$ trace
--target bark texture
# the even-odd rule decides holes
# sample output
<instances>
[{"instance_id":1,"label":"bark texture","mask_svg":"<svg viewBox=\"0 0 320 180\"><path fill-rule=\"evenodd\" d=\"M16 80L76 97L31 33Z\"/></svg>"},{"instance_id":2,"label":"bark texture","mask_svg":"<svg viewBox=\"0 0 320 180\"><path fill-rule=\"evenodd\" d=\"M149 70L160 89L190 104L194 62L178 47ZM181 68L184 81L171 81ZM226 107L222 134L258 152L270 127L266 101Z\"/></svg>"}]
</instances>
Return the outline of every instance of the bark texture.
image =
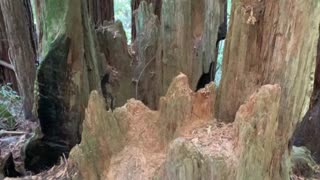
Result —
<instances>
[{"instance_id":1,"label":"bark texture","mask_svg":"<svg viewBox=\"0 0 320 180\"><path fill-rule=\"evenodd\" d=\"M156 73L158 85L158 97L162 95L166 92L173 77L182 72L190 78L190 82L192 89L196 89L198 83L202 75L209 72L210 64L216 62L215 47L217 40L219 27L223 22L225 1L211 1L207 0L195 1L174 1L164 0L162 6L162 11L160 33L159 48L157 58ZM211 80L210 75L206 78L209 79L203 86Z\"/></svg>"},{"instance_id":2,"label":"bark texture","mask_svg":"<svg viewBox=\"0 0 320 180\"><path fill-rule=\"evenodd\" d=\"M166 93L172 79L181 72L185 74L190 78L190 83L193 90L202 88L208 83L214 80L214 74L217 55L217 41L223 39L226 29L220 28L224 22L226 2L217 0L185 1L173 0L175 1L163 0L161 8L161 22L159 26L157 18L148 2L140 3L140 7L135 12L136 39L133 45L134 62L137 66L134 66L134 78L136 85L136 98L140 99L149 107L153 109L157 109L159 104L159 98ZM139 1L132 1L132 3L137 2Z\"/></svg>"},{"instance_id":3,"label":"bark texture","mask_svg":"<svg viewBox=\"0 0 320 180\"><path fill-rule=\"evenodd\" d=\"M23 98L23 107L25 118L32 118L32 111L34 99L34 92L35 70L35 61L36 57L35 52L35 46L33 43L32 34L30 20L30 13L24 4L24 1L14 0L2 0L0 4L6 30L7 38L9 45L8 53L10 61L14 66L15 71L19 87L20 94Z\"/></svg>"},{"instance_id":4,"label":"bark texture","mask_svg":"<svg viewBox=\"0 0 320 180\"><path fill-rule=\"evenodd\" d=\"M30 38L32 49L36 57L37 48L38 48L37 42L38 42L36 31L36 27L34 23L34 17L31 4L31 0L23 0L23 3L26 11L27 17L26 15L27 21L27 27L29 28ZM33 60L36 61L36 59Z\"/></svg>"},{"instance_id":5,"label":"bark texture","mask_svg":"<svg viewBox=\"0 0 320 180\"><path fill-rule=\"evenodd\" d=\"M98 27L104 23L104 21L114 21L114 0L87 0L89 14L92 19L95 26L96 27Z\"/></svg>"},{"instance_id":6,"label":"bark texture","mask_svg":"<svg viewBox=\"0 0 320 180\"><path fill-rule=\"evenodd\" d=\"M1 10L0 13L0 60L8 64L12 67L12 65L10 62L8 55L8 50L9 46L7 38L6 31L2 14ZM0 83L3 84L12 83L12 88L17 91L18 91L18 86L15 75L14 68L8 68L4 66L0 66Z\"/></svg>"},{"instance_id":7,"label":"bark texture","mask_svg":"<svg viewBox=\"0 0 320 180\"><path fill-rule=\"evenodd\" d=\"M160 25L159 20L157 16L153 14L153 9L146 2L142 2L139 7L136 11L135 15L136 29L138 33L136 41L134 42L133 49L135 53L134 56L134 72L133 77L135 81L135 98L140 100L146 104L149 108L155 109L157 106L158 100L157 102L158 95L157 97L158 84L154 82L158 79L156 79L156 54L157 54L160 31Z\"/></svg>"},{"instance_id":8,"label":"bark texture","mask_svg":"<svg viewBox=\"0 0 320 180\"><path fill-rule=\"evenodd\" d=\"M25 165L27 169L36 172L50 167L56 163L62 154L68 155L69 150L81 140L82 122L84 118L84 109L87 105L89 95L92 90L101 90L100 83L102 78L107 72L105 63L101 57L92 24L90 23L87 8L87 1L83 0L46 0L41 2L40 6L46 10L41 13L40 19L44 22L41 27L43 32L41 53L44 57L37 74L37 102L35 107L41 126L41 133L37 132L35 137L32 138L25 148Z\"/></svg>"},{"instance_id":9,"label":"bark texture","mask_svg":"<svg viewBox=\"0 0 320 180\"><path fill-rule=\"evenodd\" d=\"M276 134L284 138L277 140L279 147L283 147L287 143L289 148L285 149L278 149L275 153L283 161L281 165L282 170L278 173L277 177L284 175L289 170L286 166L286 157L291 147L291 143L288 144L290 138L298 121L303 117L308 109L313 87L313 78L315 70L317 47L319 34L320 10L320 3L315 1L307 1L302 4L300 0L288 1L250 1L236 0L233 5L230 28L227 39L223 63L222 76L222 80L217 101L217 114L219 119L226 122L233 122L238 108L245 101L248 96L258 89L261 85L271 83L278 83L281 87L281 97L280 104L277 116L278 122Z\"/></svg>"},{"instance_id":10,"label":"bark texture","mask_svg":"<svg viewBox=\"0 0 320 180\"><path fill-rule=\"evenodd\" d=\"M100 26L96 31L100 47L105 59L105 62L110 66L112 70L111 77L109 81L109 89L110 93L113 97L114 101L114 106L119 107L125 104L127 100L134 97L134 85L132 79L133 75L132 64L132 58L128 51L127 39L121 22L119 21L113 23L105 24L104 26Z\"/></svg>"},{"instance_id":11,"label":"bark texture","mask_svg":"<svg viewBox=\"0 0 320 180\"><path fill-rule=\"evenodd\" d=\"M280 125L280 119L278 118L278 114L281 109L280 104L281 91L279 85L266 85L258 89L257 92L250 96L246 103L240 106L239 110L237 111L235 120L236 134L238 137L238 152L239 164L242 164L237 169L237 179L289 179L289 163L285 162L289 160L286 153L289 133L288 131L283 134L276 133L279 125Z\"/></svg>"},{"instance_id":12,"label":"bark texture","mask_svg":"<svg viewBox=\"0 0 320 180\"><path fill-rule=\"evenodd\" d=\"M280 1L251 1L237 0L233 2L230 28L227 39L225 50L223 63L221 87L219 89L219 96L217 102L218 116L222 121L233 122L236 111L246 98L262 85L270 83L279 83L282 88L282 93L281 108L279 116L281 124L279 126L280 132L287 131L292 131L292 127L303 117L307 109L312 89L312 79L314 72L317 43L319 32L319 23L320 19L319 10L319 2L313 1L307 1L301 4L299 0L295 0L290 2Z\"/></svg>"},{"instance_id":13,"label":"bark texture","mask_svg":"<svg viewBox=\"0 0 320 180\"><path fill-rule=\"evenodd\" d=\"M151 4L151 2L153 6L152 10L154 15L155 14L160 20L161 14L161 12L162 0L131 0L132 19L132 27L131 31L132 35L132 41L133 43L136 38L137 34L137 27L136 20L137 22L136 16L137 10L139 7L141 2L145 1L147 4Z\"/></svg>"}]
</instances>

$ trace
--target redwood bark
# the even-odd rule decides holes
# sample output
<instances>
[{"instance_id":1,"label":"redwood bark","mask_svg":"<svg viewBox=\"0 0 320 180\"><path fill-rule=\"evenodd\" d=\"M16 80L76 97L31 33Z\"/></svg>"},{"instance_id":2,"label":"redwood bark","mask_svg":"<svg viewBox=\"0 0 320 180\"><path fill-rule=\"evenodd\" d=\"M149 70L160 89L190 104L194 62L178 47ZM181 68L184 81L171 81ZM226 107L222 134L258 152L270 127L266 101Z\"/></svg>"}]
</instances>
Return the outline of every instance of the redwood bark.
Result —
<instances>
[{"instance_id":1,"label":"redwood bark","mask_svg":"<svg viewBox=\"0 0 320 180\"><path fill-rule=\"evenodd\" d=\"M7 38L6 33L6 31L2 14L1 9L0 11L0 60L1 60L8 64L11 64L9 60L8 53L8 47L9 47ZM5 84L10 83L12 84L12 88L16 91L18 91L18 86L15 75L14 70L8 68L4 66L0 66L0 84Z\"/></svg>"},{"instance_id":2,"label":"redwood bark","mask_svg":"<svg viewBox=\"0 0 320 180\"><path fill-rule=\"evenodd\" d=\"M9 43L9 58L11 62L14 66L16 75L18 82L20 93L23 99L23 106L25 118L32 118L32 110L34 98L34 92L35 70L35 46L33 43L31 34L30 13L26 7L24 1L16 0L2 0L0 4L3 15L4 22L6 29L7 38Z\"/></svg>"},{"instance_id":3,"label":"redwood bark","mask_svg":"<svg viewBox=\"0 0 320 180\"><path fill-rule=\"evenodd\" d=\"M36 55L37 49L37 40L36 27L34 23L34 18L32 10L31 2L30 1L32 0L23 0L24 7L25 7L27 22L27 26L29 29L31 45L32 45L32 49L35 55ZM36 60L35 58L34 60Z\"/></svg>"},{"instance_id":4,"label":"redwood bark","mask_svg":"<svg viewBox=\"0 0 320 180\"><path fill-rule=\"evenodd\" d=\"M97 27L103 24L104 21L114 21L114 0L88 0L88 8L89 14L91 17L95 26L96 27Z\"/></svg>"}]
</instances>

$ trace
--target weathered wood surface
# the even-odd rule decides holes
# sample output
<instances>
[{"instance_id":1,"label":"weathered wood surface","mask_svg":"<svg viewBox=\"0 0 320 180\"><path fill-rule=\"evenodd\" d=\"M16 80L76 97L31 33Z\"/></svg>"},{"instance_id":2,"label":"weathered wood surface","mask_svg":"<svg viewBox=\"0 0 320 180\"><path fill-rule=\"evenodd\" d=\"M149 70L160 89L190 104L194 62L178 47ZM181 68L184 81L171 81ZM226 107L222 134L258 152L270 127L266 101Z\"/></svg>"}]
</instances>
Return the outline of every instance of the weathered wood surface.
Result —
<instances>
[{"instance_id":1,"label":"weathered wood surface","mask_svg":"<svg viewBox=\"0 0 320 180\"><path fill-rule=\"evenodd\" d=\"M114 21L114 0L86 0L88 1L87 5L88 5L89 16L91 17L95 27L98 27L104 23L104 21Z\"/></svg>"},{"instance_id":2,"label":"weathered wood surface","mask_svg":"<svg viewBox=\"0 0 320 180\"><path fill-rule=\"evenodd\" d=\"M225 1L211 1L207 0L195 1L174 1L164 0L162 4L162 11L160 32L159 47L157 58L156 72L158 88L158 96L162 95L166 92L173 77L182 72L189 77L192 89L195 90L202 74L208 73L211 63L216 61L216 45L219 27L223 22Z\"/></svg>"},{"instance_id":3,"label":"weathered wood surface","mask_svg":"<svg viewBox=\"0 0 320 180\"><path fill-rule=\"evenodd\" d=\"M251 1L237 0L233 2L230 29L228 33L224 56L221 85L217 102L218 116L222 121L232 122L235 116L235 112L248 96L258 89L261 85L271 83L279 83L282 88L282 97L279 117L281 120L280 128L291 131L296 122L303 117L307 109L312 89L312 79L314 72L317 43L319 32L320 10L318 1L308 1L294 0L289 3L284 1Z\"/></svg>"},{"instance_id":4,"label":"weathered wood surface","mask_svg":"<svg viewBox=\"0 0 320 180\"><path fill-rule=\"evenodd\" d=\"M150 108L155 109L158 105L157 99L159 98L158 91L158 83L155 83L157 79L156 68L156 56L159 46L160 24L159 20L157 16L153 14L153 10L151 6L145 2L142 2L139 7L136 11L135 16L137 35L136 41L135 41L133 46L134 56L134 72L133 77L135 81L135 98L142 101Z\"/></svg>"},{"instance_id":5,"label":"weathered wood surface","mask_svg":"<svg viewBox=\"0 0 320 180\"><path fill-rule=\"evenodd\" d=\"M157 20L157 16L153 12L152 8L148 0L144 5L137 1L131 1L134 7L138 5L143 6L136 9L134 13L135 17L135 21L136 38L133 45L134 58L133 62L137 64L134 68L134 79L136 83L136 97L141 100L152 109L157 109L160 96L164 95L168 88L172 79L181 72L187 75L190 79L190 83L193 90L197 89L199 80L202 88L206 84L214 80L214 74L209 72L210 68L214 73L217 55L217 48L216 43L225 37L226 29L220 28L226 19L226 2L217 0L183 1L173 0L175 1L163 0L161 8L160 26ZM200 78L205 75L204 81Z\"/></svg>"},{"instance_id":6,"label":"weathered wood surface","mask_svg":"<svg viewBox=\"0 0 320 180\"><path fill-rule=\"evenodd\" d=\"M286 156L287 144L278 143L287 140L287 134L277 134L279 122L278 116L281 94L280 85L265 85L250 97L246 103L242 105L237 113L235 122L231 124L218 123L214 119L215 87L212 83L197 92L193 92L188 85L188 79L185 75L181 74L173 80L167 93L161 100L159 111L153 111L143 105L140 101L130 100L123 106L112 112L106 111L104 102L97 92L92 92L90 98L83 127L82 142L71 151L71 162L74 162L79 170L81 179L148 179L163 180L172 179L177 180L200 179L224 179L228 180L239 179L289 179L288 164L282 162L282 158Z\"/></svg>"},{"instance_id":7,"label":"weathered wood surface","mask_svg":"<svg viewBox=\"0 0 320 180\"><path fill-rule=\"evenodd\" d=\"M4 0L0 2L0 4L4 22L4 26L6 27L6 35L9 46L8 53L9 59L11 63L14 66L18 84L20 94L23 99L23 106L24 114L25 118L32 118L32 111L34 99L34 92L35 70L35 62L36 58L35 49L35 45L33 41L31 29L32 25L29 11L24 4L24 1L12 0Z\"/></svg>"},{"instance_id":8,"label":"weathered wood surface","mask_svg":"<svg viewBox=\"0 0 320 180\"><path fill-rule=\"evenodd\" d=\"M114 99L114 106L119 107L125 104L127 100L134 97L134 88L133 77L132 58L128 51L128 47L126 35L121 22L119 21L113 23L105 24L104 26L100 26L96 31L96 32L101 50L105 59L104 61L112 68L113 73L111 73L110 80L108 84L110 93L111 93Z\"/></svg>"},{"instance_id":9,"label":"weathered wood surface","mask_svg":"<svg viewBox=\"0 0 320 180\"><path fill-rule=\"evenodd\" d=\"M132 20L132 27L131 31L132 37L132 41L133 43L136 38L137 34L137 26L136 21L138 20L134 17L136 17L136 14L141 2L146 2L147 4L151 4L152 2L153 8L152 12L160 19L161 15L161 12L162 0L131 0L132 19Z\"/></svg>"},{"instance_id":10,"label":"weathered wood surface","mask_svg":"<svg viewBox=\"0 0 320 180\"><path fill-rule=\"evenodd\" d=\"M87 105L90 92L93 90L101 91L100 83L101 79L106 72L106 64L101 58L94 30L90 21L87 8L82 8L87 6L87 0L47 0L39 2L40 7L44 7L46 11L41 11L40 19L44 22L41 27L43 34L41 41L42 43L41 55L43 60L38 71L37 91L38 91L35 109L37 112L41 127L41 132L37 132L35 137L27 144L25 151L25 164L27 169L36 172L38 172L44 168L48 168L58 161L60 156L64 154L68 155L69 150L75 145L80 142L82 129L82 122L84 118L84 109Z\"/></svg>"},{"instance_id":11,"label":"weathered wood surface","mask_svg":"<svg viewBox=\"0 0 320 180\"><path fill-rule=\"evenodd\" d=\"M71 161L75 162L80 171L81 179L152 179L158 172L165 159L166 148L171 140L178 136L190 133L189 128L194 126L199 127L212 120L215 95L215 86L211 84L200 92L194 93L190 88L188 84L188 78L184 75L180 74L173 81L165 97L162 97L161 107L159 111L152 111L141 102L133 99L130 100L123 106L114 110L113 112L104 110L105 104L100 96L96 91L92 91L86 112L86 116L83 127L82 143L71 150Z\"/></svg>"},{"instance_id":12,"label":"weathered wood surface","mask_svg":"<svg viewBox=\"0 0 320 180\"><path fill-rule=\"evenodd\" d=\"M254 92L264 84L277 83L281 86L281 96L279 110L277 115L278 123L276 134L283 138L279 139L277 143L279 147L287 145L297 123L305 114L308 108L312 91L316 60L317 46L319 34L320 12L320 1L306 1L296 0L288 2L286 1L252 1L236 0L233 4L231 19L231 23L227 37L223 63L222 75L222 79L216 106L218 118L222 121L229 122L233 122L237 111L240 105ZM274 153L279 154L283 162L281 166L282 170L280 175L289 171L288 167L285 166L289 149L279 149Z\"/></svg>"}]
</instances>

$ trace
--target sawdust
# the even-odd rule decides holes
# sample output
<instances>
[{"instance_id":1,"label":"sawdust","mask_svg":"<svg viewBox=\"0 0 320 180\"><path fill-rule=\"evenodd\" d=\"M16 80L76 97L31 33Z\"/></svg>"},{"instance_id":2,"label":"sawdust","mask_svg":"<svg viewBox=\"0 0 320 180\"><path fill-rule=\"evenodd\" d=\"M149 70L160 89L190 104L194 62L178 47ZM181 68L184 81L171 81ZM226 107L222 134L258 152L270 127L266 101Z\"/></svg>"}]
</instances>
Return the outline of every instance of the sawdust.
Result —
<instances>
[{"instance_id":1,"label":"sawdust","mask_svg":"<svg viewBox=\"0 0 320 180\"><path fill-rule=\"evenodd\" d=\"M161 127L166 120L161 118L160 113L165 111L152 111L139 101L133 100L129 100L126 106L128 113L128 130L127 134L126 145L123 150L112 157L109 168L104 171L104 176L107 179L119 179L123 180L136 179L152 179L162 167L165 162L170 142L163 144ZM209 86L197 92L192 92L188 86L188 81L184 75L179 75L174 81L166 96L162 98L168 101L175 100L177 96L185 95L185 97L190 97L192 105L191 113L192 115L183 120L182 123L177 125L175 136L172 140L182 137L193 143L200 153L212 156L226 156L233 160L235 159L233 151L234 145L233 136L234 131L233 126L220 123L212 119L213 115L212 107L214 104L213 97L210 93L210 88Z\"/></svg>"},{"instance_id":2,"label":"sawdust","mask_svg":"<svg viewBox=\"0 0 320 180\"><path fill-rule=\"evenodd\" d=\"M201 153L212 156L220 156L229 157L233 159L237 159L236 158L234 154L234 149L236 144L234 136L234 132L233 124L228 124L220 123L216 121L214 121L209 123L202 127L197 128L192 131L192 133L185 137L187 139L191 141L198 149Z\"/></svg>"},{"instance_id":3,"label":"sawdust","mask_svg":"<svg viewBox=\"0 0 320 180\"><path fill-rule=\"evenodd\" d=\"M160 143L160 136L159 129L156 125L158 114L156 111L152 111L139 101L131 100L127 103L126 107L129 113L128 130L126 141L126 145L124 149L120 152L111 158L110 166L109 169L104 172L104 177L108 177L105 179L147 179L152 178L157 169L161 166L165 159L165 152L164 145Z\"/></svg>"}]
</instances>

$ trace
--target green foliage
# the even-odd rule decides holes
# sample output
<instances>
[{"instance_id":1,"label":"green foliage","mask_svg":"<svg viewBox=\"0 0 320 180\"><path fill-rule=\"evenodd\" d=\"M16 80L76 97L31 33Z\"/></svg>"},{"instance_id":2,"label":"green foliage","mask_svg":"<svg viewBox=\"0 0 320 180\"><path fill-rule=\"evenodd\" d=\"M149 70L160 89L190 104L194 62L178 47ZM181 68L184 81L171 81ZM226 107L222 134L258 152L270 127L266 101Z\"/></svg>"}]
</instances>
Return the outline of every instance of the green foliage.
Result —
<instances>
[{"instance_id":1,"label":"green foliage","mask_svg":"<svg viewBox=\"0 0 320 180\"><path fill-rule=\"evenodd\" d=\"M0 129L12 129L14 128L16 124L15 117L19 112L18 108L21 104L21 97L17 94L18 93L11 88L11 84L8 84L0 86Z\"/></svg>"},{"instance_id":2,"label":"green foliage","mask_svg":"<svg viewBox=\"0 0 320 180\"><path fill-rule=\"evenodd\" d=\"M9 102L20 100L21 98L17 93L17 92L12 89L11 86L13 84L8 83L8 84L0 86L0 97L5 99L6 100L8 101L0 101L1 103L11 103ZM7 105L9 104L5 104Z\"/></svg>"},{"instance_id":3,"label":"green foliage","mask_svg":"<svg viewBox=\"0 0 320 180\"><path fill-rule=\"evenodd\" d=\"M125 30L128 42L129 44L131 41L131 17L132 19L131 12L131 0L115 0L114 3L115 20L119 20L122 22L124 29Z\"/></svg>"}]
</instances>

